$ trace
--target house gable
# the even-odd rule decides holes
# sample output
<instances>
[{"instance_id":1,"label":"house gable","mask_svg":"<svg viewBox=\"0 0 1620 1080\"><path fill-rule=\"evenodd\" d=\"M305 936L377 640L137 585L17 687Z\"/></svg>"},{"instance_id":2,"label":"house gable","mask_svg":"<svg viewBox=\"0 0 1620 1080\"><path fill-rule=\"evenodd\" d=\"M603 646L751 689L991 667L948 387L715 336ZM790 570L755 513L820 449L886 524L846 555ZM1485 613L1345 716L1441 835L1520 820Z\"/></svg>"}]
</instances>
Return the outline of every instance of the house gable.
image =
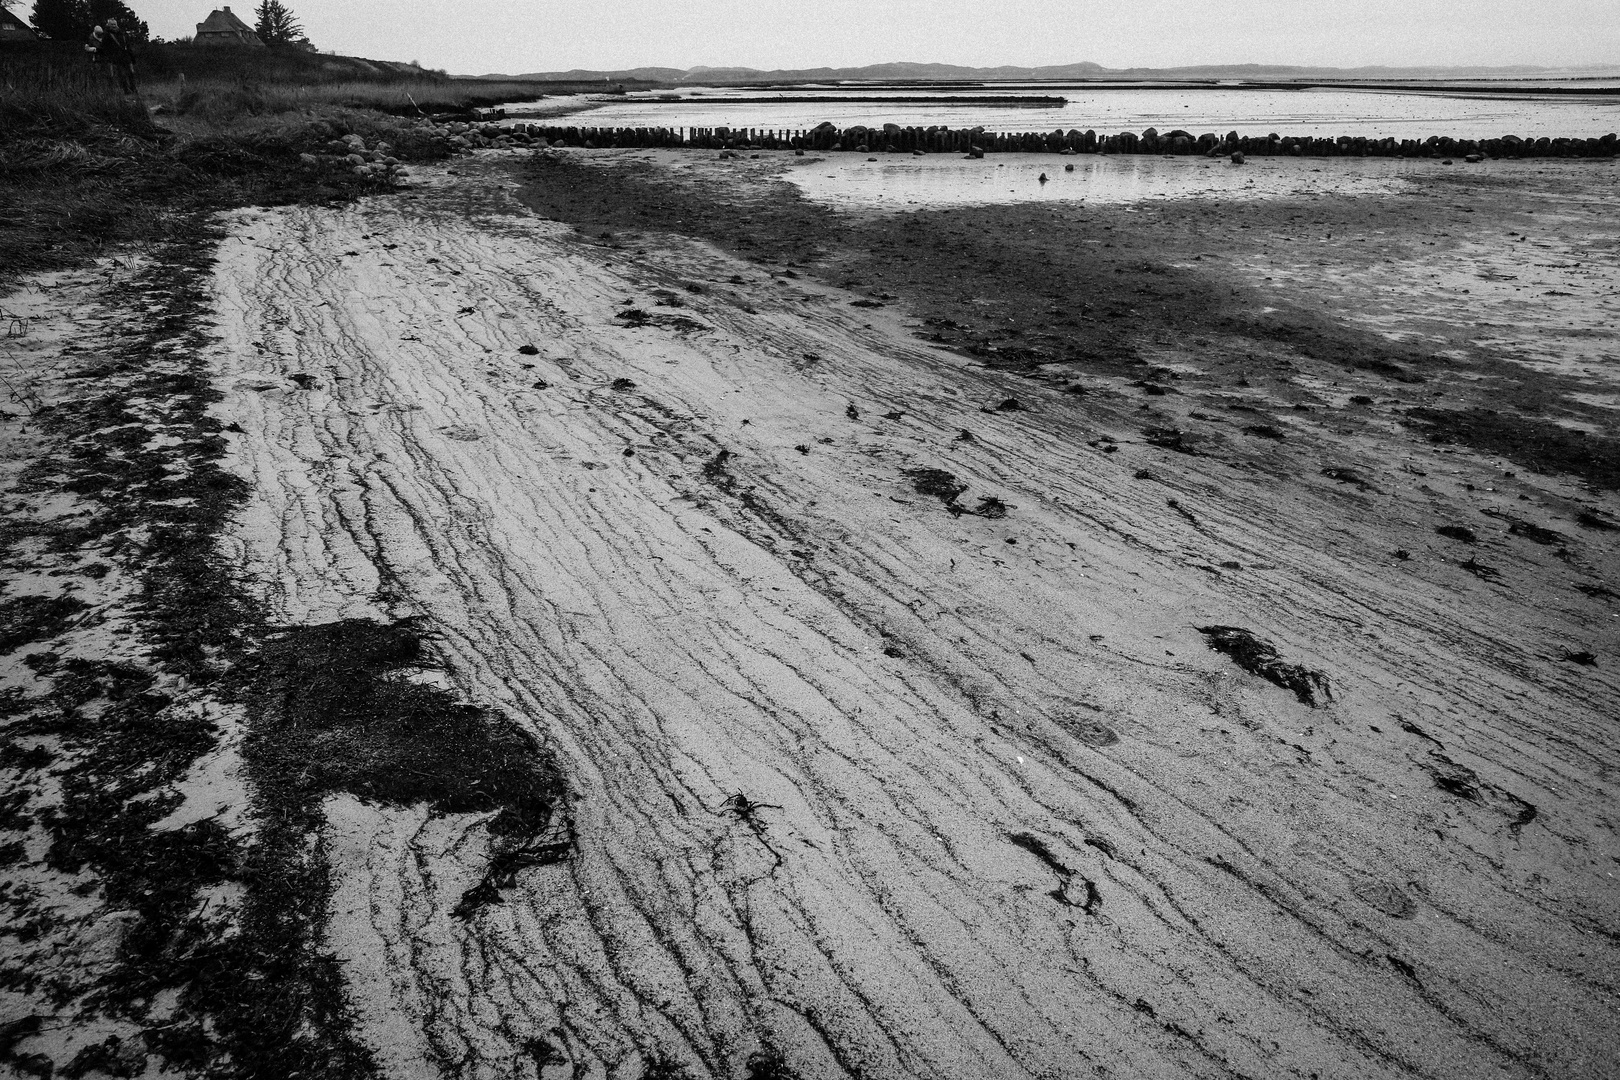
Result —
<instances>
[{"instance_id":1,"label":"house gable","mask_svg":"<svg viewBox=\"0 0 1620 1080\"><path fill-rule=\"evenodd\" d=\"M201 45L228 45L263 46L263 42L249 26L232 13L230 6L215 10L202 22L197 25L194 43Z\"/></svg>"}]
</instances>

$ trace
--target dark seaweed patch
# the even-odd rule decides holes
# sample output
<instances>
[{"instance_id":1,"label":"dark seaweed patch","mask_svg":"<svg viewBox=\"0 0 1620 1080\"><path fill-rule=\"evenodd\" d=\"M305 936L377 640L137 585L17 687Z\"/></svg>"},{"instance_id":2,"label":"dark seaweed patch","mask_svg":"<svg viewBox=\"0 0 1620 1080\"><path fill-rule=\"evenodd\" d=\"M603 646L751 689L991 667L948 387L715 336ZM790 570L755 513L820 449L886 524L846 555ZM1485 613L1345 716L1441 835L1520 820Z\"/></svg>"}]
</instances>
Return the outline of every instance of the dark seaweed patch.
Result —
<instances>
[{"instance_id":1,"label":"dark seaweed patch","mask_svg":"<svg viewBox=\"0 0 1620 1080\"><path fill-rule=\"evenodd\" d=\"M1519 536L1541 545L1548 546L1568 544L1569 538L1558 532L1541 527L1519 518L1512 514L1493 508L1481 509L1483 515L1508 522L1510 535Z\"/></svg>"},{"instance_id":2,"label":"dark seaweed patch","mask_svg":"<svg viewBox=\"0 0 1620 1080\"><path fill-rule=\"evenodd\" d=\"M264 717L246 754L251 766L308 799L339 791L402 805L425 803L446 814L500 810L488 828L496 836L531 834L546 827L563 788L538 743L514 723L460 701L446 690L400 678L400 672L424 663L422 634L414 619L384 624L359 619L285 630L270 639L241 667L242 693Z\"/></svg>"},{"instance_id":3,"label":"dark seaweed patch","mask_svg":"<svg viewBox=\"0 0 1620 1080\"><path fill-rule=\"evenodd\" d=\"M60 634L66 629L73 616L86 609L88 605L69 594L64 593L55 596L25 595L0 602L0 655L8 654L27 644L48 640Z\"/></svg>"},{"instance_id":4,"label":"dark seaweed patch","mask_svg":"<svg viewBox=\"0 0 1620 1080\"><path fill-rule=\"evenodd\" d=\"M1210 648L1226 655L1243 669L1294 693L1301 703L1314 707L1318 707L1318 697L1331 698L1329 682L1326 676L1297 664L1285 664L1274 647L1243 628L1227 626L1197 627Z\"/></svg>"},{"instance_id":5,"label":"dark seaweed patch","mask_svg":"<svg viewBox=\"0 0 1620 1080\"><path fill-rule=\"evenodd\" d=\"M917 493L939 499L954 516L971 515L994 519L1004 518L1009 507L997 496L981 496L975 508L969 509L960 505L958 499L967 489L968 485L959 481L954 474L942 469L927 467L906 470L905 474L912 482L913 488Z\"/></svg>"},{"instance_id":6,"label":"dark seaweed patch","mask_svg":"<svg viewBox=\"0 0 1620 1080\"><path fill-rule=\"evenodd\" d=\"M905 475L912 480L914 490L919 494L939 499L949 507L954 506L957 500L968 488L967 484L959 482L954 474L938 468L925 467L905 470Z\"/></svg>"},{"instance_id":7,"label":"dark seaweed patch","mask_svg":"<svg viewBox=\"0 0 1620 1080\"><path fill-rule=\"evenodd\" d=\"M1169 428L1147 428L1142 431L1143 439L1151 445L1192 456L1198 456L1198 452L1189 441L1187 433L1179 429Z\"/></svg>"},{"instance_id":8,"label":"dark seaweed patch","mask_svg":"<svg viewBox=\"0 0 1620 1080\"><path fill-rule=\"evenodd\" d=\"M1540 545L1551 546L1567 543L1567 538L1562 534L1522 520L1516 520L1509 524L1509 534L1522 537Z\"/></svg>"},{"instance_id":9,"label":"dark seaweed patch","mask_svg":"<svg viewBox=\"0 0 1620 1080\"><path fill-rule=\"evenodd\" d=\"M1421 408L1408 410L1406 422L1434 442L1461 444L1486 453L1501 455L1536 473L1574 475L1599 488L1609 490L1620 489L1620 440L1591 435L1553 423L1484 409L1456 410Z\"/></svg>"},{"instance_id":10,"label":"dark seaweed patch","mask_svg":"<svg viewBox=\"0 0 1620 1080\"><path fill-rule=\"evenodd\" d=\"M1498 570L1490 566L1478 562L1473 556L1466 560L1458 561L1457 565L1484 581L1495 582L1502 576Z\"/></svg>"},{"instance_id":11,"label":"dark seaweed patch","mask_svg":"<svg viewBox=\"0 0 1620 1080\"><path fill-rule=\"evenodd\" d=\"M976 507L967 513L986 518L995 519L1006 518L1008 507L998 496L981 496Z\"/></svg>"},{"instance_id":12,"label":"dark seaweed patch","mask_svg":"<svg viewBox=\"0 0 1620 1080\"><path fill-rule=\"evenodd\" d=\"M1436 751L1431 751L1428 769L1436 787L1456 797L1475 802L1481 801L1480 779L1473 770Z\"/></svg>"},{"instance_id":13,"label":"dark seaweed patch","mask_svg":"<svg viewBox=\"0 0 1620 1080\"><path fill-rule=\"evenodd\" d=\"M729 470L728 462L732 455L731 451L722 448L704 466L702 472L704 479L718 487L723 491L730 491L736 486L736 478Z\"/></svg>"},{"instance_id":14,"label":"dark seaweed patch","mask_svg":"<svg viewBox=\"0 0 1620 1080\"><path fill-rule=\"evenodd\" d=\"M1345 467L1329 467L1321 469L1321 475L1345 484L1353 485L1362 491L1374 490L1373 486L1363 475L1353 468Z\"/></svg>"}]
</instances>

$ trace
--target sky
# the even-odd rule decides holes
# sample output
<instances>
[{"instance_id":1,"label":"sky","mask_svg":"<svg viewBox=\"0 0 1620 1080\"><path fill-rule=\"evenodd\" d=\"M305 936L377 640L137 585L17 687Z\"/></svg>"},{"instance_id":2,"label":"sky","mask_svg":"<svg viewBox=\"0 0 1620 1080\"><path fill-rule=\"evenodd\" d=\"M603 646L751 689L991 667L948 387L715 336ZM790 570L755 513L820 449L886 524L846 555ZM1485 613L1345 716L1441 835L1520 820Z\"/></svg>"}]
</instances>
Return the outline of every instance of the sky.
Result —
<instances>
[{"instance_id":1,"label":"sky","mask_svg":"<svg viewBox=\"0 0 1620 1080\"><path fill-rule=\"evenodd\" d=\"M1590 66L1620 64L1620 0L1000 0L414 0L284 0L321 51L420 63L459 75L659 66L838 67L897 61L938 62L972 66L1061 64L1090 60L1110 67L1266 63L1349 67L1369 64ZM214 6L209 0L129 0L155 33L169 38L190 34ZM255 3L245 0L232 10L250 24ZM18 12L25 15L31 0L19 0Z\"/></svg>"}]
</instances>

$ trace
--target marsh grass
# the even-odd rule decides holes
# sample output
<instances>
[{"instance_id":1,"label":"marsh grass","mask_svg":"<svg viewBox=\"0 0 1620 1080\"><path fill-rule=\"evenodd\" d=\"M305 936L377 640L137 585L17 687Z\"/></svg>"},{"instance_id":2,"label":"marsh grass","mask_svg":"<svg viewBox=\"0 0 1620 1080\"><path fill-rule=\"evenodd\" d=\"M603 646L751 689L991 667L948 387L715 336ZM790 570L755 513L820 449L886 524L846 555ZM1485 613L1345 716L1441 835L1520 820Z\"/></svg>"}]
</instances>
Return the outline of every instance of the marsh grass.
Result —
<instances>
[{"instance_id":1,"label":"marsh grass","mask_svg":"<svg viewBox=\"0 0 1620 1080\"><path fill-rule=\"evenodd\" d=\"M97 123L137 129L150 126L146 110L139 100L121 94L105 71L68 54L55 51L48 53L9 54L0 51L0 133L47 125L59 128L78 128Z\"/></svg>"},{"instance_id":2,"label":"marsh grass","mask_svg":"<svg viewBox=\"0 0 1620 1080\"><path fill-rule=\"evenodd\" d=\"M244 119L326 113L333 109L370 111L403 117L464 112L511 102L539 98L548 92L538 83L484 81L423 79L387 83L349 81L310 85L235 79L171 81L147 85L142 93L159 121L172 128L175 118L226 127Z\"/></svg>"}]
</instances>

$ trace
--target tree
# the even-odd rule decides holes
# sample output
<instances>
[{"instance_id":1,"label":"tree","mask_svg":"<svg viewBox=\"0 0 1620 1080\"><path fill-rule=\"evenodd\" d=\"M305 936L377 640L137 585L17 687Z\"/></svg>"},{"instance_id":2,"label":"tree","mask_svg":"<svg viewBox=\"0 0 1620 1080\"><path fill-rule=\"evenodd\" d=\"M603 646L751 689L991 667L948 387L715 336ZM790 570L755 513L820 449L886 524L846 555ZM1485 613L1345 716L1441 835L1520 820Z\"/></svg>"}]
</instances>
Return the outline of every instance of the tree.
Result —
<instances>
[{"instance_id":1,"label":"tree","mask_svg":"<svg viewBox=\"0 0 1620 1080\"><path fill-rule=\"evenodd\" d=\"M265 44L271 46L292 44L303 36L303 29L290 10L278 0L262 0L256 11L257 20L255 31Z\"/></svg>"},{"instance_id":2,"label":"tree","mask_svg":"<svg viewBox=\"0 0 1620 1080\"><path fill-rule=\"evenodd\" d=\"M60 41L87 41L93 26L104 25L108 19L116 19L123 33L133 42L146 42L150 29L123 0L35 0L30 21L37 32L47 38Z\"/></svg>"}]
</instances>

